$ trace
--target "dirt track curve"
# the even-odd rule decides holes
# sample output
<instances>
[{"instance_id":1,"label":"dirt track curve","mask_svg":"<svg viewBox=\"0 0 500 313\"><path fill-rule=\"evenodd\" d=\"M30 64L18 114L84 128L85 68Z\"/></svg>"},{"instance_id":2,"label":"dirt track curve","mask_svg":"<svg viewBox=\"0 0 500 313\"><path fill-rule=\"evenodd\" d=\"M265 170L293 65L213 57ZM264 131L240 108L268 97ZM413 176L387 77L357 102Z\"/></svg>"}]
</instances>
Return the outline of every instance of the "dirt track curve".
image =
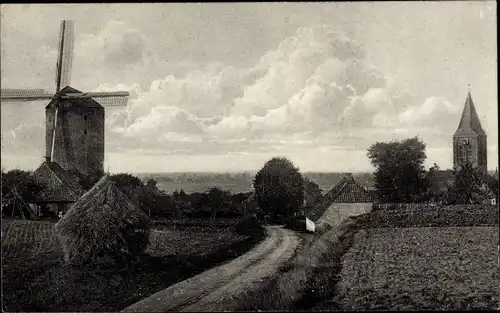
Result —
<instances>
[{"instance_id":1,"label":"dirt track curve","mask_svg":"<svg viewBox=\"0 0 500 313\"><path fill-rule=\"evenodd\" d=\"M121 312L156 312L179 311L221 311L234 309L239 295L258 286L264 279L276 271L281 264L292 256L299 242L297 235L292 231L284 229L278 226L266 226L267 238L254 248L245 254L227 263L206 271L198 275L171 286L126 308Z\"/></svg>"}]
</instances>

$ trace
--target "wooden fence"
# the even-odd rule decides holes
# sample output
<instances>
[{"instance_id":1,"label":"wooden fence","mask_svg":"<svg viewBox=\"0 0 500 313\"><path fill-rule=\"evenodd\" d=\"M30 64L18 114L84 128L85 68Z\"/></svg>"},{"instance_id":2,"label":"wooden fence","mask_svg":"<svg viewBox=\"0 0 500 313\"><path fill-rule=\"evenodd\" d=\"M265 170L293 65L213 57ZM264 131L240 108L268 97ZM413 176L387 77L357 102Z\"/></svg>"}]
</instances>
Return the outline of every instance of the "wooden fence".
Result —
<instances>
[{"instance_id":1,"label":"wooden fence","mask_svg":"<svg viewBox=\"0 0 500 313\"><path fill-rule=\"evenodd\" d=\"M412 209L417 209L434 208L442 206L441 204L437 203L373 203L372 207L372 211L385 210L391 210Z\"/></svg>"}]
</instances>

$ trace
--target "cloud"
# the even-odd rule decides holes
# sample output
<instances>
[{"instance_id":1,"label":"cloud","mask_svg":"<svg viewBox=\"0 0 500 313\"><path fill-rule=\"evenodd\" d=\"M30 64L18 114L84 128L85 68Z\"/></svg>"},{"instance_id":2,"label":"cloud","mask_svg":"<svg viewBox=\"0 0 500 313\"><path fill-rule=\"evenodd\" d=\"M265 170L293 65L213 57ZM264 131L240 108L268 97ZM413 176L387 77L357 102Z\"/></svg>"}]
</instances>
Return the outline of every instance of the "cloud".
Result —
<instances>
[{"instance_id":1,"label":"cloud","mask_svg":"<svg viewBox=\"0 0 500 313\"><path fill-rule=\"evenodd\" d=\"M421 106L416 106L410 107L399 115L398 120L402 123L411 126L433 126L444 122L443 116L449 118L454 122L458 122L457 116L459 118L460 109L447 101L447 100L440 97L433 96L428 98L427 98Z\"/></svg>"},{"instance_id":2,"label":"cloud","mask_svg":"<svg viewBox=\"0 0 500 313\"><path fill-rule=\"evenodd\" d=\"M258 77L253 81L233 81L238 75L232 75L232 87L243 94L228 101L222 101L224 108L229 103L231 107L227 115L223 116L219 123L209 125L206 130L214 138L237 138L244 135L250 138L262 138L267 132L273 132L288 136L298 133L315 133L337 129L342 126L349 125L354 126L370 121L370 115L375 111L363 103L363 95L374 88L382 88L385 84L384 76L379 70L362 60L366 53L360 44L351 40L341 33L330 27L321 26L309 28L300 28L294 36L284 39L275 50L267 52L253 68L240 71L240 77ZM191 101L185 100L182 107L189 111ZM210 97L204 97L207 108L210 103ZM221 82L209 79L220 88ZM195 97L190 92L186 97L191 99ZM175 91L170 89L170 95L175 97Z\"/></svg>"},{"instance_id":3,"label":"cloud","mask_svg":"<svg viewBox=\"0 0 500 313\"><path fill-rule=\"evenodd\" d=\"M417 96L408 88L401 88L366 59L367 52L361 43L353 40L332 27L322 26L299 28L294 35L284 39L274 49L267 52L250 68L238 68L220 63L198 64L187 62L173 67L156 54L148 38L138 30L121 22L111 21L95 34L85 34L77 38L73 85L80 90L106 91L127 90L131 94L127 107L107 107L106 112L106 133L107 151L138 151L142 153L171 154L175 152L186 154L218 154L257 151L268 153L317 145L333 145L342 150L364 150L374 141L418 135L435 144L448 143L461 109L461 104L452 104L442 97L430 95ZM2 128L2 149L8 146L17 151L25 151L35 141L29 132L42 132L44 117L40 113L38 121L28 121L20 129L16 123ZM48 47L43 47L32 56L40 55L42 61L55 63L55 50ZM46 76L47 68L42 68L39 72ZM44 149L43 144L37 143L39 150Z\"/></svg>"}]
</instances>

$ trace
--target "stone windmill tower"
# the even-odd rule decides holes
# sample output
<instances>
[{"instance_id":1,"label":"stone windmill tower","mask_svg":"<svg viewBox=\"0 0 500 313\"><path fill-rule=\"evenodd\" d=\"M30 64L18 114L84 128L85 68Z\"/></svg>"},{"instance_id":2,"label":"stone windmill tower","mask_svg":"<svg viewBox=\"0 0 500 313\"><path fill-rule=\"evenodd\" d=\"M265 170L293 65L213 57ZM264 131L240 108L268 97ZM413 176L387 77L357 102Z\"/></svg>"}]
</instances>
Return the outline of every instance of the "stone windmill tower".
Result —
<instances>
[{"instance_id":1,"label":"stone windmill tower","mask_svg":"<svg viewBox=\"0 0 500 313\"><path fill-rule=\"evenodd\" d=\"M65 170L77 171L83 174L94 176L104 172L105 132L105 110L103 106L91 98L70 98L66 99L54 99L45 107L46 123L45 142L46 150L45 159L57 163ZM69 93L79 93L79 91L67 86L58 93L62 95Z\"/></svg>"},{"instance_id":2,"label":"stone windmill tower","mask_svg":"<svg viewBox=\"0 0 500 313\"><path fill-rule=\"evenodd\" d=\"M42 89L1 89L1 102L51 100L45 108L46 115L45 154L46 161L58 163L65 171L76 171L86 176L104 172L105 116L105 109L101 104L114 106L118 105L122 106L126 104L129 96L128 92L93 92L83 93L69 86L70 82L73 57L74 25L72 21L62 21L59 42L58 58L56 72L56 93L52 94Z\"/></svg>"},{"instance_id":3,"label":"stone windmill tower","mask_svg":"<svg viewBox=\"0 0 500 313\"><path fill-rule=\"evenodd\" d=\"M453 146L454 168L458 168L467 162L480 169L483 174L487 174L487 136L484 130L482 129L481 124L472 99L470 91L469 90L466 100L458 128L453 137Z\"/></svg>"}]
</instances>

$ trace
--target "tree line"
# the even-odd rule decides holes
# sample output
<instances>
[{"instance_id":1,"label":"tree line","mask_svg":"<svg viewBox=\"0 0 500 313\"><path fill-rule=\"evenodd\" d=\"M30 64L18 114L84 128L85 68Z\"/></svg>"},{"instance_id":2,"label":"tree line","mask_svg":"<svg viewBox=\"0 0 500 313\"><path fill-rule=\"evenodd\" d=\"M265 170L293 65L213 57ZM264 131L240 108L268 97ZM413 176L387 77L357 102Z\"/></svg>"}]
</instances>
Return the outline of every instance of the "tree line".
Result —
<instances>
[{"instance_id":1,"label":"tree line","mask_svg":"<svg viewBox=\"0 0 500 313\"><path fill-rule=\"evenodd\" d=\"M181 190L169 194L158 188L156 180L150 179L144 183L138 178L128 173L110 175L110 179L137 205L151 217L196 217L209 218L242 216L249 213L267 215L276 220L285 217L295 216L307 207L312 207L323 197L318 184L303 176L298 168L288 159L281 157L274 157L264 164L253 178L253 192L233 194L229 191L218 188L211 188L203 193L195 192L188 194ZM426 145L417 136L400 141L376 142L368 148L367 156L374 167L374 186L378 202L403 202L410 203L442 201L447 204L469 204L482 203L493 195L487 193L488 188L493 192L494 196L498 196L498 178L488 174L482 174L469 163L453 172L453 184L444 191L439 184L439 166L435 164L427 171L424 166L426 158ZM13 186L27 203L36 198L43 188L30 178L31 171L13 170L6 173L2 172L2 198ZM92 178L79 176L82 186L88 191L100 177Z\"/></svg>"},{"instance_id":2,"label":"tree line","mask_svg":"<svg viewBox=\"0 0 500 313\"><path fill-rule=\"evenodd\" d=\"M375 167L374 178L374 185L378 200L383 203L398 202L412 203L441 201L447 204L479 204L492 197L487 191L488 187L496 197L498 194L498 178L492 175L482 173L468 162L456 170L452 170L453 183L444 190L442 189L439 175L440 169L436 163L429 170L425 170L424 163L427 157L425 152L426 146L417 136L399 141L377 142L370 146L367 154L371 164Z\"/></svg>"},{"instance_id":3,"label":"tree line","mask_svg":"<svg viewBox=\"0 0 500 313\"><path fill-rule=\"evenodd\" d=\"M183 217L202 218L232 218L254 213L261 215L269 214L273 216L286 216L296 213L304 204L313 205L321 196L321 191L318 185L308 178L304 178L288 159L282 158L272 158L254 178L255 191L235 193L216 187L210 188L204 192L195 192L188 194L181 189L170 194L158 188L157 183L154 179L148 179L145 183L132 174L127 173L111 174L110 178L122 192L126 194L131 201L139 207L152 218L179 218ZM32 171L17 170L2 171L2 199L7 196L14 186L22 198L27 203L34 201L43 191L43 187L31 177ZM99 175L93 178L77 175L83 188L88 191L99 179Z\"/></svg>"}]
</instances>

